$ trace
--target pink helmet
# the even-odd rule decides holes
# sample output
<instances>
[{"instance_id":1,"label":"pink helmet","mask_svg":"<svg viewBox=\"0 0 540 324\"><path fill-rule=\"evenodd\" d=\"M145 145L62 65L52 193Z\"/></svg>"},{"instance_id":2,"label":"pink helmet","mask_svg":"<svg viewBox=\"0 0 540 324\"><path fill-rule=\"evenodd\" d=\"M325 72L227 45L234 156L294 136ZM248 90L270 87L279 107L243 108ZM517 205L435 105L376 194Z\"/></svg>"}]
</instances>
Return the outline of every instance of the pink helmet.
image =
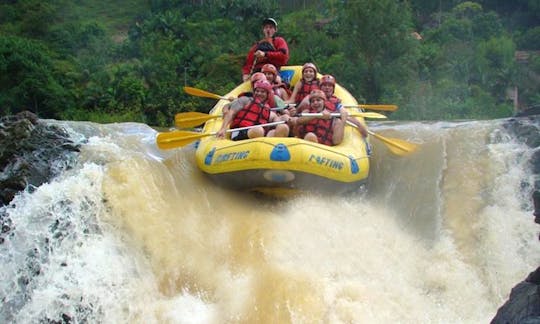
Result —
<instances>
[{"instance_id":1,"label":"pink helmet","mask_svg":"<svg viewBox=\"0 0 540 324\"><path fill-rule=\"evenodd\" d=\"M266 76L261 72L257 72L253 74L250 79L251 83L254 83L260 80L266 80Z\"/></svg>"},{"instance_id":2,"label":"pink helmet","mask_svg":"<svg viewBox=\"0 0 540 324\"><path fill-rule=\"evenodd\" d=\"M272 86L268 81L264 80L260 80L256 82L254 86L254 89L260 88L264 89L269 93L273 92L272 91Z\"/></svg>"},{"instance_id":3,"label":"pink helmet","mask_svg":"<svg viewBox=\"0 0 540 324\"><path fill-rule=\"evenodd\" d=\"M320 82L321 85L325 84L329 84L333 86L335 86L336 83L335 78L331 75L325 75L321 77Z\"/></svg>"},{"instance_id":4,"label":"pink helmet","mask_svg":"<svg viewBox=\"0 0 540 324\"><path fill-rule=\"evenodd\" d=\"M312 91L311 92L309 96L310 103L313 98L321 98L322 100L326 100L326 96L324 92L320 90L317 89Z\"/></svg>"},{"instance_id":5,"label":"pink helmet","mask_svg":"<svg viewBox=\"0 0 540 324\"><path fill-rule=\"evenodd\" d=\"M266 64L262 66L261 72L270 72L277 76L278 73L277 68L272 64Z\"/></svg>"},{"instance_id":6,"label":"pink helmet","mask_svg":"<svg viewBox=\"0 0 540 324\"><path fill-rule=\"evenodd\" d=\"M314 65L316 64L310 63L305 63L302 68L302 74L306 68L312 68L317 74L318 70L316 66Z\"/></svg>"}]
</instances>

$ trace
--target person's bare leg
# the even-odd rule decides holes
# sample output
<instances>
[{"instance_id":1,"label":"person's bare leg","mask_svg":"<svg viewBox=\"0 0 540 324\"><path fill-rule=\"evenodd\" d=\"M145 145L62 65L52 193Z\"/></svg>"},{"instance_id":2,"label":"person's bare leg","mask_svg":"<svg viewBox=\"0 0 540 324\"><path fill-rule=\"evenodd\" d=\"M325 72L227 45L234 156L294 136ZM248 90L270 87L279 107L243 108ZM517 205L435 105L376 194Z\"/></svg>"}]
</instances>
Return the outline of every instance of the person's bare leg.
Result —
<instances>
[{"instance_id":1,"label":"person's bare leg","mask_svg":"<svg viewBox=\"0 0 540 324\"><path fill-rule=\"evenodd\" d=\"M257 127L256 127L249 129L247 134L248 136L248 138L252 138L263 137L264 135L264 131L263 127L259 126Z\"/></svg>"},{"instance_id":2,"label":"person's bare leg","mask_svg":"<svg viewBox=\"0 0 540 324\"><path fill-rule=\"evenodd\" d=\"M313 142L318 143L318 141L317 137L314 133L310 132L306 134L304 138L305 140Z\"/></svg>"},{"instance_id":3,"label":"person's bare leg","mask_svg":"<svg viewBox=\"0 0 540 324\"><path fill-rule=\"evenodd\" d=\"M289 128L288 125L284 124L279 124L281 125L277 125L275 129L268 133L270 134L266 135L269 137L288 137L289 132Z\"/></svg>"}]
</instances>

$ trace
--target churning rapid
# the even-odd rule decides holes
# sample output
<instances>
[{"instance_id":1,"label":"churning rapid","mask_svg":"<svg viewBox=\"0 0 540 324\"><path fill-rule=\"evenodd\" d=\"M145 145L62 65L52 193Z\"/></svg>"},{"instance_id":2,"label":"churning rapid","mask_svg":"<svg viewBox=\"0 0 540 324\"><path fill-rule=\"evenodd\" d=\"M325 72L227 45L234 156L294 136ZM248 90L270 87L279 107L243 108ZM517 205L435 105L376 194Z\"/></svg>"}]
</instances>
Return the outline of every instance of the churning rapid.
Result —
<instances>
[{"instance_id":1,"label":"churning rapid","mask_svg":"<svg viewBox=\"0 0 540 324\"><path fill-rule=\"evenodd\" d=\"M371 123L372 131L421 144L421 150L408 157L393 156L384 145L373 138L372 171L367 189L347 196L335 197L310 194L278 202L215 187L196 167L193 147L160 152L155 145L156 131L145 125L132 123L101 125L91 123L47 121L65 127L75 141L82 143L78 164L50 182L18 196L4 210L12 222L11 231L0 246L1 270L0 292L2 299L0 322L34 323L42 321L133 323L488 323L509 295L510 289L540 264L540 251L531 198L534 179L527 162L533 151L517 141L501 127L503 120L424 123Z\"/></svg>"}]
</instances>

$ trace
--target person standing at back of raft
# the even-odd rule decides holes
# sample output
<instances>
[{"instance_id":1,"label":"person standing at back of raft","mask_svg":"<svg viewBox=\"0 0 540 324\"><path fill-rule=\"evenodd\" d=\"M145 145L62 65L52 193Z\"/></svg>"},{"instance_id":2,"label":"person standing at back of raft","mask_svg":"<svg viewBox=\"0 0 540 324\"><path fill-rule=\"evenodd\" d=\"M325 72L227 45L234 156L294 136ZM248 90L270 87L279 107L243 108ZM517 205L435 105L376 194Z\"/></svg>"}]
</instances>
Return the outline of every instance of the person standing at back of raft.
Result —
<instances>
[{"instance_id":1,"label":"person standing at back of raft","mask_svg":"<svg viewBox=\"0 0 540 324\"><path fill-rule=\"evenodd\" d=\"M274 65L279 70L281 66L286 65L289 59L289 52L288 45L284 38L275 35L277 31L277 23L275 19L271 18L267 18L263 20L262 27L264 38L251 47L247 55L244 66L242 68L242 77L243 81L249 80L250 75L261 70L262 66L269 63Z\"/></svg>"}]
</instances>

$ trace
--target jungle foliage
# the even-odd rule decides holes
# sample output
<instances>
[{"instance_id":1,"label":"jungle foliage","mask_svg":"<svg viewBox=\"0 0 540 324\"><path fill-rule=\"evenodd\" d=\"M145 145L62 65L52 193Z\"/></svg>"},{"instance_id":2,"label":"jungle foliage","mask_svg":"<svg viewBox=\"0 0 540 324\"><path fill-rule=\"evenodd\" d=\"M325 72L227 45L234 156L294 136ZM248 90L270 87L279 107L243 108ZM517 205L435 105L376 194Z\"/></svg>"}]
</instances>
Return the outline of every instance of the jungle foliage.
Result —
<instances>
[{"instance_id":1,"label":"jungle foliage","mask_svg":"<svg viewBox=\"0 0 540 324\"><path fill-rule=\"evenodd\" d=\"M208 111L216 101L184 95L181 87L188 85L223 95L240 82L242 65L248 48L261 37L260 22L263 17L275 17L279 23L278 33L287 39L291 54L290 65L314 62L323 73L331 73L361 102L395 104L401 107L391 118L398 119L433 120L470 118L479 119L507 117L514 113L513 101L507 95L508 89L519 88L521 108L540 104L540 6L537 0L517 0L512 2L500 0L452 1L415 0L297 1L208 0L204 1L124 0L109 2L94 0L84 2L24 0L0 2L0 105L3 115L29 109L43 118L105 122L135 121L157 126L171 126L175 113L186 111ZM527 51L526 63L516 60L515 51Z\"/></svg>"}]
</instances>

